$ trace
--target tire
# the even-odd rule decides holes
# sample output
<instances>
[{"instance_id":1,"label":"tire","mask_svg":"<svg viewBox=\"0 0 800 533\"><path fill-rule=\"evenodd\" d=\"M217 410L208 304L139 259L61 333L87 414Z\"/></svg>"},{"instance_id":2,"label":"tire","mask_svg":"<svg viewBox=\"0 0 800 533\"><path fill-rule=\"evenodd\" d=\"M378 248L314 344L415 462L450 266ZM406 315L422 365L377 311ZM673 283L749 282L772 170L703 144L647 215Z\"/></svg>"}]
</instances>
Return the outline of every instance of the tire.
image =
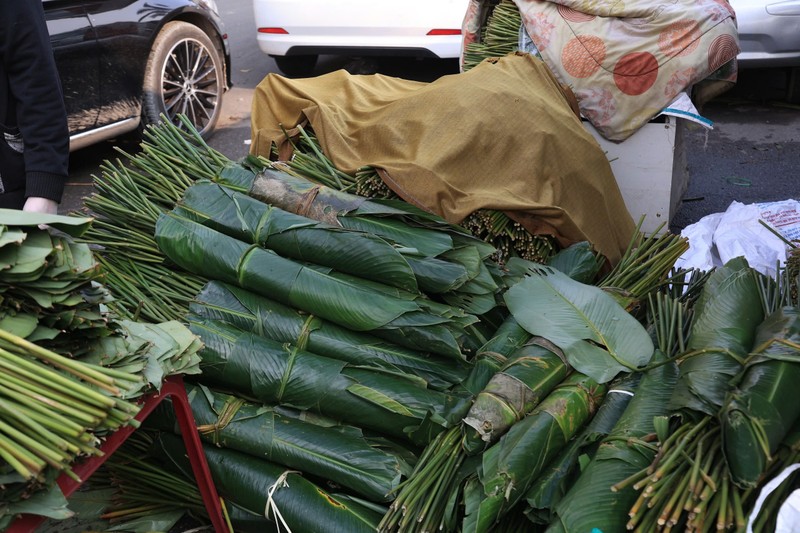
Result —
<instances>
[{"instance_id":1,"label":"tire","mask_svg":"<svg viewBox=\"0 0 800 533\"><path fill-rule=\"evenodd\" d=\"M312 74L317 62L318 55L292 55L290 56L273 56L277 66L287 77L305 77Z\"/></svg>"},{"instance_id":2,"label":"tire","mask_svg":"<svg viewBox=\"0 0 800 533\"><path fill-rule=\"evenodd\" d=\"M147 62L143 87L142 120L144 126L156 124L161 120L162 114L175 124L181 126L179 115L185 115L204 139L210 137L220 116L225 85L225 66L222 54L206 33L194 25L180 21L174 21L166 24L155 39Z\"/></svg>"}]
</instances>

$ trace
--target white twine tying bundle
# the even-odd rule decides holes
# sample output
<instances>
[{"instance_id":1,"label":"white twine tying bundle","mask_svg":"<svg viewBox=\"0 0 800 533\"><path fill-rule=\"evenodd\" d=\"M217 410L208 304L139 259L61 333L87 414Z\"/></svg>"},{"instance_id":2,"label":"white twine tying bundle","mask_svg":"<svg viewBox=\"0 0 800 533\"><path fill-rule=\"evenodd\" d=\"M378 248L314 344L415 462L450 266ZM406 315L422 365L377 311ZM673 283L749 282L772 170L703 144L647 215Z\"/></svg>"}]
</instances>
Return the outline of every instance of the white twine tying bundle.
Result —
<instances>
[{"instance_id":1,"label":"white twine tying bundle","mask_svg":"<svg viewBox=\"0 0 800 533\"><path fill-rule=\"evenodd\" d=\"M278 525L278 531L281 531L281 525L284 527L287 533L291 533L290 529L273 499L273 496L276 490L283 487L290 487L286 479L289 474L294 473L301 474L297 471L287 470L280 475L272 486L268 489L266 505L264 514L265 518L270 519L270 510L275 518L275 520Z\"/></svg>"}]
</instances>

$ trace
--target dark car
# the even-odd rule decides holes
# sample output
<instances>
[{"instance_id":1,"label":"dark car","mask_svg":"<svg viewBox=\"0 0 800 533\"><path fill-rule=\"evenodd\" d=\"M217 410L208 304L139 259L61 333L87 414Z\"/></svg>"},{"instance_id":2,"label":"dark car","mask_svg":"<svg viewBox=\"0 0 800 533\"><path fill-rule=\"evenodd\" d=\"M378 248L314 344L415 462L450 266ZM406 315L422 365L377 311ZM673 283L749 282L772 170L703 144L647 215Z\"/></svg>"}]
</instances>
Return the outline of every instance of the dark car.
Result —
<instances>
[{"instance_id":1,"label":"dark car","mask_svg":"<svg viewBox=\"0 0 800 533\"><path fill-rule=\"evenodd\" d=\"M71 137L69 149L74 150L136 130L159 121L162 114L175 121L178 114L185 114L205 138L212 133L220 114L223 95L230 85L230 55L227 37L213 0L42 0L65 100Z\"/></svg>"}]
</instances>

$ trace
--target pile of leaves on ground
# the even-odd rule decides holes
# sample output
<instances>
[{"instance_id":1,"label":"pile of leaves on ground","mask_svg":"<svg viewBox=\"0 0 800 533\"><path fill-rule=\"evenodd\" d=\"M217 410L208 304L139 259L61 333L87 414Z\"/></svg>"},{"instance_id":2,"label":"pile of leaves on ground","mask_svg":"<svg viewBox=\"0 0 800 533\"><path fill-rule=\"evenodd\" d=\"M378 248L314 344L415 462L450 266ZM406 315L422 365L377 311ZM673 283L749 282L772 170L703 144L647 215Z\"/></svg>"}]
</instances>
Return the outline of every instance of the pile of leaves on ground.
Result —
<instances>
[{"instance_id":1,"label":"pile of leaves on ground","mask_svg":"<svg viewBox=\"0 0 800 533\"><path fill-rule=\"evenodd\" d=\"M499 264L494 247L467 231L393 199L368 198L323 185L263 161L231 162L205 145L195 133L167 124L151 129L141 152L106 167L88 204L99 223L86 233L87 242L106 243L99 252L120 315L158 317L171 313L203 341L201 373L190 379L189 394L215 483L235 531L647 531L743 531L752 515L754 531L770 531L795 478L790 477L755 510L762 486L798 457L798 404L792 400L800 347L796 268L781 269L775 279L765 278L739 257L712 272L676 271L672 266L687 244L675 235L635 236L621 262L607 272L589 243L576 244L537 262L514 256ZM108 475L113 501L104 515L120 530L139 530L155 512L203 518L175 422L166 408L145 423L146 441ZM129 487L149 476L166 480L137 491ZM135 260L125 249L130 242L140 243ZM200 286L191 297L172 288Z\"/></svg>"}]
</instances>

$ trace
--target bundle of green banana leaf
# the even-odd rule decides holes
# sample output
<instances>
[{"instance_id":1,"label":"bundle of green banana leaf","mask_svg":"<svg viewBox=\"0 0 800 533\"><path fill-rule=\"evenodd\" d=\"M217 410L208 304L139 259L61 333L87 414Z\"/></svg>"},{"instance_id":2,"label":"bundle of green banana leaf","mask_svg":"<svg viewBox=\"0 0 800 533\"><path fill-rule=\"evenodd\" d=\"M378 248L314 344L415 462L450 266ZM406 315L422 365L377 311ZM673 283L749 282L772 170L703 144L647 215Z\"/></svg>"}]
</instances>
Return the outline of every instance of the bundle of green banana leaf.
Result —
<instances>
[{"instance_id":1,"label":"bundle of green banana leaf","mask_svg":"<svg viewBox=\"0 0 800 533\"><path fill-rule=\"evenodd\" d=\"M429 350L443 356L459 359L466 358L478 345L468 328L479 320L461 310L394 287L344 275L320 266L290 260L257 245L248 244L172 213L160 217L156 230L156 240L164 254L182 268L207 278L231 283L356 331L369 331L377 336L412 349Z\"/></svg>"},{"instance_id":2,"label":"bundle of green banana leaf","mask_svg":"<svg viewBox=\"0 0 800 533\"><path fill-rule=\"evenodd\" d=\"M85 232L91 223L91 219L40 215L14 210L0 210L0 292L2 299L0 310L0 327L47 347L55 349L62 344L67 352L74 347L72 335L79 331L87 338L96 338L105 334L106 326L104 318L98 311L99 305L109 300L104 288L91 283L99 277L98 266L87 246L75 242L73 238ZM41 228L39 224L50 224L58 233Z\"/></svg>"},{"instance_id":3,"label":"bundle of green banana leaf","mask_svg":"<svg viewBox=\"0 0 800 533\"><path fill-rule=\"evenodd\" d=\"M475 279L481 262L476 248L446 249L436 257L422 255L408 243L402 245L367 232L352 230L320 222L284 210L212 182L202 181L189 188L173 212L243 241L260 245L288 258L329 267L340 272L386 284L408 291L444 296L470 283L467 287L477 285L484 277ZM490 296L499 289L490 276L485 278L489 289L486 306L478 308L472 303L470 312L487 313L499 303Z\"/></svg>"},{"instance_id":4,"label":"bundle of green banana leaf","mask_svg":"<svg viewBox=\"0 0 800 533\"><path fill-rule=\"evenodd\" d=\"M574 437L570 442L534 481L525 497L527 505L521 504L520 509L530 522L544 527L555 520L555 509L566 493L571 490L577 479L583 471L588 458L595 456L603 440L612 432L630 403L642 380L643 373L629 373L620 376L608 385L608 391L597 411L578 436Z\"/></svg>"},{"instance_id":5,"label":"bundle of green banana leaf","mask_svg":"<svg viewBox=\"0 0 800 533\"><path fill-rule=\"evenodd\" d=\"M467 481L464 494L465 510L462 532L486 532L524 498L528 491L550 461L554 459L573 437L593 416L607 391L607 387L580 373L574 373L543 399L531 413L510 428L508 432L482 454L481 465L476 475Z\"/></svg>"},{"instance_id":6,"label":"bundle of green banana leaf","mask_svg":"<svg viewBox=\"0 0 800 533\"><path fill-rule=\"evenodd\" d=\"M411 375L374 368L357 366L285 345L218 321L201 320L190 323L190 328L206 342L202 354L202 383L236 390L243 395L268 404L277 404L313 412L384 435L424 445L434 436L454 423L465 410L468 397L462 393L447 393L427 388L425 382Z\"/></svg>"},{"instance_id":7,"label":"bundle of green banana leaf","mask_svg":"<svg viewBox=\"0 0 800 533\"><path fill-rule=\"evenodd\" d=\"M301 411L252 402L202 386L189 385L187 391L195 421L203 440L220 447L236 450L303 473L308 476L336 484L352 494L373 502L385 502L399 482L401 475L407 475L411 468L405 458L414 456L410 451L398 448L392 451L389 440L365 436L359 428L304 416ZM173 411L165 406L148 419L148 427L180 433Z\"/></svg>"},{"instance_id":8,"label":"bundle of green banana leaf","mask_svg":"<svg viewBox=\"0 0 800 533\"><path fill-rule=\"evenodd\" d=\"M384 508L378 505L346 494L331 492L316 484L295 470L237 451L206 444L204 450L216 489L227 505L243 510L234 526L235 531L269 532L302 531L321 531L374 532ZM151 455L167 464L167 468L180 472L187 476L192 476L181 438L168 433L161 433L154 443Z\"/></svg>"},{"instance_id":9,"label":"bundle of green banana leaf","mask_svg":"<svg viewBox=\"0 0 800 533\"><path fill-rule=\"evenodd\" d=\"M580 531L590 531L594 528L604 532L625 531L629 519L628 512L639 495L627 480L650 464L656 453L650 441L655 431L654 420L669 415L668 403L678 374L677 365L673 362L657 366L643 373L641 380L632 392L633 396L619 419L611 431L601 442L588 465L580 471L576 480L566 489L566 493L551 510L554 514L547 530L550 533ZM540 507L535 494L528 493L528 503L534 508ZM664 361L664 356L660 355L657 360Z\"/></svg>"},{"instance_id":10,"label":"bundle of green banana leaf","mask_svg":"<svg viewBox=\"0 0 800 533\"><path fill-rule=\"evenodd\" d=\"M800 416L800 402L796 401L797 385L800 380L800 310L795 307L786 307L771 313L758 329L754 353L749 357L736 388L730 391L720 414L723 446L732 481L743 488L754 487L761 481L781 443Z\"/></svg>"},{"instance_id":11,"label":"bundle of green banana leaf","mask_svg":"<svg viewBox=\"0 0 800 533\"><path fill-rule=\"evenodd\" d=\"M413 350L388 342L366 332L353 331L316 316L307 314L268 298L233 285L217 281L209 281L190 306L190 315L227 322L243 330L255 333L281 343L287 343L320 355L362 366L370 366L413 374L425 380L432 389L446 390L462 382L470 371L471 365L453 358L440 357L433 353Z\"/></svg>"},{"instance_id":12,"label":"bundle of green banana leaf","mask_svg":"<svg viewBox=\"0 0 800 533\"><path fill-rule=\"evenodd\" d=\"M723 453L718 414L731 390L732 382L739 376L756 337L757 327L764 319L764 308L759 292L757 274L743 258L735 258L710 274L694 307L691 326L685 352L679 355L680 373L668 405L675 416L663 419L656 429L658 451L650 465L631 476L632 487L639 493L636 502L631 506L628 528L640 531L650 531L680 526L689 531L703 531L712 524L722 530L743 527L744 494L733 482Z\"/></svg>"},{"instance_id":13,"label":"bundle of green banana leaf","mask_svg":"<svg viewBox=\"0 0 800 533\"><path fill-rule=\"evenodd\" d=\"M494 246L472 235L464 228L450 224L440 217L426 212L398 199L368 199L298 177L270 165L264 167L256 174L241 167L226 167L215 181L237 191L243 192L275 207L333 225L371 233L406 251L405 257L411 261L419 280L436 275L434 258L466 269L467 278L460 277L448 288L437 283L427 288L430 292L438 293L445 302L463 307L474 314L482 314L497 306L496 296L503 273L492 257L496 252Z\"/></svg>"}]
</instances>

